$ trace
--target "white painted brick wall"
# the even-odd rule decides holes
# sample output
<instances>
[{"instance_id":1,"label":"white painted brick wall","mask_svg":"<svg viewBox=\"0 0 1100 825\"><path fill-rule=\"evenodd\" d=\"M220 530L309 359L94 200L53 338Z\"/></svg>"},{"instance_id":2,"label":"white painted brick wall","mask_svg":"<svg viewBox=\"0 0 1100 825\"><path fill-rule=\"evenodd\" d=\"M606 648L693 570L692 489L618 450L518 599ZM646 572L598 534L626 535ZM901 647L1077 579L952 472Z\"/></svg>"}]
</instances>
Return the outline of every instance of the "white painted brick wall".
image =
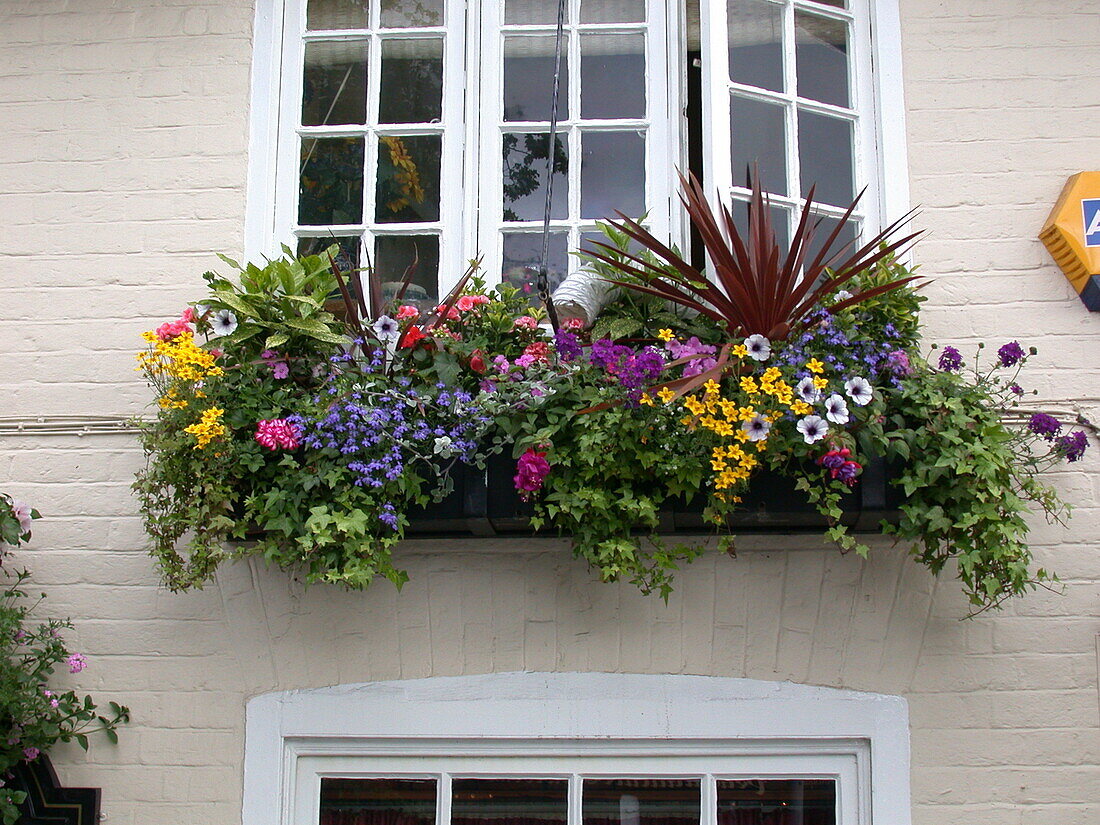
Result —
<instances>
[{"instance_id":1,"label":"white painted brick wall","mask_svg":"<svg viewBox=\"0 0 1100 825\"><path fill-rule=\"evenodd\" d=\"M49 597L46 608L77 621L73 642L91 658L79 686L132 705L134 718L117 747L59 748L54 759L66 783L102 785L109 825L179 822L228 824L240 821L244 702L260 692L371 680L515 670L693 673L805 682L904 695L912 715L914 821L920 825L1093 825L1100 820L1100 718L1096 673L1100 619L1100 464L1096 453L1054 481L1078 510L1069 528L1036 524L1036 555L1065 579L1064 594L1038 592L994 615L960 623L965 604L952 580L935 581L883 541L866 564L803 539L744 539L740 558L706 557L687 570L669 604L595 581L559 543L411 545L401 552L413 578L399 596L385 583L363 594L300 588L280 574L244 564L228 567L206 591L176 596L158 587L127 485L142 459L128 435L0 438L0 487L34 502L46 514L24 559ZM6 136L0 158L0 415L135 414L149 397L131 367L137 334L193 296L214 251L238 252L242 244L252 6L246 1L1 0L0 5L0 120ZM1087 314L1034 237L1066 176L1100 160L1100 18L1094 0L902 0L911 189L928 235L917 253L925 274L937 277L927 290L929 333L956 345L1016 338L1042 347L1031 382L1048 399L1079 399L1100 410L1100 315Z\"/></svg>"}]
</instances>

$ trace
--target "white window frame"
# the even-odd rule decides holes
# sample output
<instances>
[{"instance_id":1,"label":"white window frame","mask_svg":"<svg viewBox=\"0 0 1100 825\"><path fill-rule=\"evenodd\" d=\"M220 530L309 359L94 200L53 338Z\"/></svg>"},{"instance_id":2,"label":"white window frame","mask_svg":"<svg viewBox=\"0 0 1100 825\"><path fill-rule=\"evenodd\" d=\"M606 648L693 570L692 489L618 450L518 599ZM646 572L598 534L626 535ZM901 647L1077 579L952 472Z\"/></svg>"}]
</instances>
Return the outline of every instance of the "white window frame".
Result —
<instances>
[{"instance_id":1,"label":"white window frame","mask_svg":"<svg viewBox=\"0 0 1100 825\"><path fill-rule=\"evenodd\" d=\"M851 34L849 64L850 106L846 108L795 96L796 70L792 52L783 49L785 92L775 92L735 83L729 79L727 63L727 0L699 0L701 17L703 92L703 143L704 175L707 188L728 202L735 191L739 200L747 200L750 191L734 183L731 155L730 94L735 91L746 98L784 105L787 140L785 169L790 196L771 195L772 203L790 207L792 231L806 200L802 198L798 151L791 151L795 130L795 108L829 115L855 123L853 154L854 192L867 188L854 214L863 222L864 238L889 224L910 210L902 86L899 0L848 0L846 9L809 0L763 0L783 7L784 43L794 44L796 11L849 22ZM814 213L839 218L845 209L814 202Z\"/></svg>"},{"instance_id":2,"label":"white window frame","mask_svg":"<svg viewBox=\"0 0 1100 825\"><path fill-rule=\"evenodd\" d=\"M858 182L871 184L862 211L867 229L874 230L900 217L910 208L902 78L899 0L851 0L851 12L857 20L854 37L855 86L861 111L860 148L855 161ZM249 261L280 256L280 245L293 239L280 233L276 214L282 203L277 196L280 140L287 141L284 105L300 108L300 96L289 95L288 88L300 89L301 77L287 76L283 46L286 5L303 0L256 0L244 252ZM446 151L462 153L461 181L452 176L440 182L442 187L461 186L462 197L451 196L451 209L441 209L440 223L450 227L450 248L440 250L440 269L464 268L465 260L480 250L486 253L485 272L492 281L499 275L498 226L491 220L474 220L481 210L499 215L500 203L485 203L484 194L472 183L486 164L500 165L498 141L480 141L482 123L479 95L470 92L466 104L457 103L454 93L444 100L444 108L465 104L465 131L452 137ZM666 220L672 242L684 245L687 233L675 194L673 165L687 168L684 70L679 71L680 83L670 82L663 102L650 100L652 126L646 156L670 158L667 176L650 169L647 175L647 203L663 223L653 226L659 236ZM728 95L726 82L707 82L708 77L721 77L707 53L725 55L724 0L700 0L704 34L713 40L703 51L703 97L704 182L709 192L721 192L732 183L728 149L729 119L714 115L718 95ZM654 36L647 54L651 75L646 87L657 81L653 68L663 64L671 78L676 67L683 69L684 2L665 3L666 12L659 24L667 34L667 48L662 59ZM486 59L497 60L497 46L484 44L483 25L467 22L465 43L461 32L448 34L451 60L461 61L466 51L465 74L453 74L469 85L481 75ZM464 0L447 0L449 19L477 14L481 4ZM807 0L795 0L800 6L828 14L838 10ZM478 153L466 148L493 143ZM445 71L455 73L461 70L448 63ZM287 183L296 193L297 180ZM658 0L650 0L651 7L662 5ZM660 118L662 105L668 117ZM723 20L715 20L720 8ZM494 55L482 54L489 47Z\"/></svg>"},{"instance_id":3,"label":"white window frame","mask_svg":"<svg viewBox=\"0 0 1100 825\"><path fill-rule=\"evenodd\" d=\"M421 777L435 774L441 781L436 821L447 823L450 775L564 777L575 785L581 776L689 776L702 778L704 825L712 808L715 778L747 777L830 777L838 780L838 825L910 825L908 707L901 697L755 680L672 675L504 673L490 675L373 683L267 694L250 700L246 714L243 825L312 825L316 820L321 778L325 776ZM570 824L580 822L579 795L572 793Z\"/></svg>"}]
</instances>

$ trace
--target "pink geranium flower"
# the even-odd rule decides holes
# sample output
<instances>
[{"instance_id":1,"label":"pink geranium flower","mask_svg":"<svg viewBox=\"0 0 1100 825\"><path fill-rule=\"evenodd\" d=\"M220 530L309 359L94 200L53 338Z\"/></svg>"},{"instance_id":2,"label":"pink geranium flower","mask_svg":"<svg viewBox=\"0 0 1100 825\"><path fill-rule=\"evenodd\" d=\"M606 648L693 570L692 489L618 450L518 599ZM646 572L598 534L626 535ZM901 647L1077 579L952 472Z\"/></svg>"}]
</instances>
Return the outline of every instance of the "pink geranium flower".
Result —
<instances>
[{"instance_id":1,"label":"pink geranium flower","mask_svg":"<svg viewBox=\"0 0 1100 825\"><path fill-rule=\"evenodd\" d=\"M419 315L420 311L416 306L410 305L403 305L399 307L396 316L398 320L416 319Z\"/></svg>"}]
</instances>

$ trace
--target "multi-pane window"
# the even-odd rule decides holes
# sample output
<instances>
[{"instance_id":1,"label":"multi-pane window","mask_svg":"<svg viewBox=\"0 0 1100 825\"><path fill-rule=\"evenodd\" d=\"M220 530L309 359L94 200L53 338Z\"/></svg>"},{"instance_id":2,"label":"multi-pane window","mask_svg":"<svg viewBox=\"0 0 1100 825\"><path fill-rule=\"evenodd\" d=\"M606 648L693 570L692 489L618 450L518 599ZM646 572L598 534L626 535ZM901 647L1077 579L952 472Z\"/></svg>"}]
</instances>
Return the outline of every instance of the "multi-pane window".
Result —
<instances>
[{"instance_id":1,"label":"multi-pane window","mask_svg":"<svg viewBox=\"0 0 1100 825\"><path fill-rule=\"evenodd\" d=\"M858 755L835 754L737 757L721 756L601 757L541 757L503 758L435 757L381 760L342 756L299 757L294 792L294 825L857 825L867 813L860 810Z\"/></svg>"},{"instance_id":2,"label":"multi-pane window","mask_svg":"<svg viewBox=\"0 0 1100 825\"><path fill-rule=\"evenodd\" d=\"M542 233L549 168L553 176L548 263L551 287L579 265L571 254L596 233L596 221L621 213L645 218L652 230L684 246L689 241L679 227L674 184L677 169L702 173L709 191L733 202L735 219L745 222L751 173L758 169L782 239L788 238L814 185L816 215L829 230L861 188L870 187L844 234L845 239L882 221L880 123L871 61L872 11L890 3L878 0L566 0L562 35L556 133L549 135L557 42L557 0L263 0L279 23L271 27L278 61L265 88L279 90L275 128L254 127L253 148L276 147L272 166L254 161L253 187L265 189L269 203L253 197L250 254L277 254L280 243L311 252L337 241L343 266L373 265L388 292L396 287L410 263L418 261L408 298L427 305L439 299L479 254L489 283L501 279L529 288L542 256Z\"/></svg>"}]
</instances>

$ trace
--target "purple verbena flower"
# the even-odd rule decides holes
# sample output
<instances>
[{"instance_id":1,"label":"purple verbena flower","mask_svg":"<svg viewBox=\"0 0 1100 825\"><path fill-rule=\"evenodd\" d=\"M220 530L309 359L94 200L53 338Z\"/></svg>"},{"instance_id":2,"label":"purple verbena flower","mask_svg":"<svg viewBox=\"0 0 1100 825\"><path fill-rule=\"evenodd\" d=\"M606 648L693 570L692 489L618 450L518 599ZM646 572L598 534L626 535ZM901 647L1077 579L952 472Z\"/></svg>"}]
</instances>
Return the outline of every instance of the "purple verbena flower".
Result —
<instances>
[{"instance_id":1,"label":"purple verbena flower","mask_svg":"<svg viewBox=\"0 0 1100 825\"><path fill-rule=\"evenodd\" d=\"M998 356L999 362L1002 367L1010 367L1015 365L1021 361L1026 357L1026 353L1017 341L1012 341L1002 346L998 349Z\"/></svg>"},{"instance_id":2,"label":"purple verbena flower","mask_svg":"<svg viewBox=\"0 0 1100 825\"><path fill-rule=\"evenodd\" d=\"M958 349L951 346L945 346L939 358L939 369L948 372L957 372L961 367L963 362L961 354Z\"/></svg>"},{"instance_id":3,"label":"purple verbena flower","mask_svg":"<svg viewBox=\"0 0 1100 825\"><path fill-rule=\"evenodd\" d=\"M1033 433L1048 441L1052 441L1061 432L1061 424L1052 416L1045 413L1034 413L1031 418L1028 424L1028 429Z\"/></svg>"},{"instance_id":4,"label":"purple verbena flower","mask_svg":"<svg viewBox=\"0 0 1100 825\"><path fill-rule=\"evenodd\" d=\"M1082 431L1078 430L1062 436L1058 438L1055 445L1058 452L1062 454L1070 463L1075 462L1081 459L1087 449L1088 443L1086 434Z\"/></svg>"}]
</instances>

